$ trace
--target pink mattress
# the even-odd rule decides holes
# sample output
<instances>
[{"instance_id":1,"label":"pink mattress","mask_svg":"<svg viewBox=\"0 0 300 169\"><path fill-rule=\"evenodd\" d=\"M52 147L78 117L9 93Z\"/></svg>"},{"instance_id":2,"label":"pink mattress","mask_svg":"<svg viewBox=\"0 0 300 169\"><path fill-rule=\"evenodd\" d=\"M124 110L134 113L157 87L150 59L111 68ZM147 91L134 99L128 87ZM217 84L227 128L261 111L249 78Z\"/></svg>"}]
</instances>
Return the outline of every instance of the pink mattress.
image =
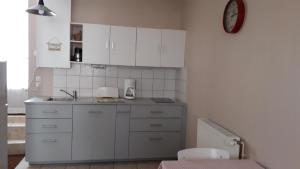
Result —
<instances>
[{"instance_id":1,"label":"pink mattress","mask_svg":"<svg viewBox=\"0 0 300 169\"><path fill-rule=\"evenodd\" d=\"M250 160L202 160L192 161L188 161L182 160L184 161L165 161L161 162L159 169L264 169L255 162Z\"/></svg>"}]
</instances>

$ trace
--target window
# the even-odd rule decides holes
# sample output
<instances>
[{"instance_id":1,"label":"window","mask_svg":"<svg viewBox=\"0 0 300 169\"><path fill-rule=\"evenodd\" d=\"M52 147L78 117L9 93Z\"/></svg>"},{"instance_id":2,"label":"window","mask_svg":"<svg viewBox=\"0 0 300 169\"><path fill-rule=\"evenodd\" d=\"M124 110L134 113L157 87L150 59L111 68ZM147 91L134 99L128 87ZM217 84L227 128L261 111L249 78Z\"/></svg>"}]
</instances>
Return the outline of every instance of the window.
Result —
<instances>
[{"instance_id":1,"label":"window","mask_svg":"<svg viewBox=\"0 0 300 169\"><path fill-rule=\"evenodd\" d=\"M7 83L8 89L28 89L28 15L25 11L29 5L27 0L16 1L8 0L0 0L0 19L1 23L0 30L0 54L1 60L7 60Z\"/></svg>"}]
</instances>

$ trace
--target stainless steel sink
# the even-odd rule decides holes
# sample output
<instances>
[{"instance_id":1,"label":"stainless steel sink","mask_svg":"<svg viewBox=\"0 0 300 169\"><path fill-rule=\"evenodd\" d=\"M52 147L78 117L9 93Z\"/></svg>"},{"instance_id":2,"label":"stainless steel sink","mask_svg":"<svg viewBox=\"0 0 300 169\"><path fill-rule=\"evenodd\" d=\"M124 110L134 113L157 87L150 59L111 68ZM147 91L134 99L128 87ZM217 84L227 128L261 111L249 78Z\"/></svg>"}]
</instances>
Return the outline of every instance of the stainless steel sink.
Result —
<instances>
[{"instance_id":1,"label":"stainless steel sink","mask_svg":"<svg viewBox=\"0 0 300 169\"><path fill-rule=\"evenodd\" d=\"M57 98L51 97L46 100L47 101L74 101L73 98Z\"/></svg>"}]
</instances>

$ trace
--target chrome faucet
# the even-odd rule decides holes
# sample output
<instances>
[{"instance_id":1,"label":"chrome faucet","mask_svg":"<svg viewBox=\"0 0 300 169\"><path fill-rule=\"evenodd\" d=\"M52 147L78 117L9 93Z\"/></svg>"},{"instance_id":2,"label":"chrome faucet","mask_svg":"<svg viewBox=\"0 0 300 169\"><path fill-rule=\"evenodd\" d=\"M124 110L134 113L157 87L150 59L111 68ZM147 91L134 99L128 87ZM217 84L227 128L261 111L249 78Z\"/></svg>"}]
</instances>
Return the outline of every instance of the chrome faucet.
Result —
<instances>
[{"instance_id":1,"label":"chrome faucet","mask_svg":"<svg viewBox=\"0 0 300 169\"><path fill-rule=\"evenodd\" d=\"M60 89L60 91L65 93L73 98L73 100L77 101L76 100L78 99L77 92L76 90L73 90L73 94L71 94L68 92L62 89Z\"/></svg>"}]
</instances>

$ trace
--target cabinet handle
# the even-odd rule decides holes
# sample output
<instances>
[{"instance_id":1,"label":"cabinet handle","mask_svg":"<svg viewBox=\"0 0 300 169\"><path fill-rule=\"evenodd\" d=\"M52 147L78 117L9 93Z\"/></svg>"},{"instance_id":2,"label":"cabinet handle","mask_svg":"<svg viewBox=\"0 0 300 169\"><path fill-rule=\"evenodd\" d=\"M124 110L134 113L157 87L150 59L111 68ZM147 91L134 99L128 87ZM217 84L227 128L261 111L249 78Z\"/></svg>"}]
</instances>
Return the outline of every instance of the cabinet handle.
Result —
<instances>
[{"instance_id":1,"label":"cabinet handle","mask_svg":"<svg viewBox=\"0 0 300 169\"><path fill-rule=\"evenodd\" d=\"M43 113L51 114L55 114L59 112L56 110L54 111L43 111Z\"/></svg>"},{"instance_id":2,"label":"cabinet handle","mask_svg":"<svg viewBox=\"0 0 300 169\"><path fill-rule=\"evenodd\" d=\"M150 137L149 140L152 141L162 141L164 139L161 137Z\"/></svg>"},{"instance_id":3,"label":"cabinet handle","mask_svg":"<svg viewBox=\"0 0 300 169\"><path fill-rule=\"evenodd\" d=\"M123 114L128 113L130 113L130 111L117 111L117 113Z\"/></svg>"},{"instance_id":4,"label":"cabinet handle","mask_svg":"<svg viewBox=\"0 0 300 169\"><path fill-rule=\"evenodd\" d=\"M57 142L57 139L43 139L42 141L46 143L53 143Z\"/></svg>"},{"instance_id":5,"label":"cabinet handle","mask_svg":"<svg viewBox=\"0 0 300 169\"><path fill-rule=\"evenodd\" d=\"M44 124L43 123L42 128L57 128L57 125L53 124L54 125L50 124Z\"/></svg>"},{"instance_id":6,"label":"cabinet handle","mask_svg":"<svg viewBox=\"0 0 300 169\"><path fill-rule=\"evenodd\" d=\"M162 127L164 125L162 124L150 124L150 127Z\"/></svg>"},{"instance_id":7,"label":"cabinet handle","mask_svg":"<svg viewBox=\"0 0 300 169\"><path fill-rule=\"evenodd\" d=\"M162 114L164 112L160 111L151 111L152 114Z\"/></svg>"},{"instance_id":8,"label":"cabinet handle","mask_svg":"<svg viewBox=\"0 0 300 169\"><path fill-rule=\"evenodd\" d=\"M114 45L115 47L114 42L115 41L112 41L111 46L112 49L114 49Z\"/></svg>"},{"instance_id":9,"label":"cabinet handle","mask_svg":"<svg viewBox=\"0 0 300 169\"><path fill-rule=\"evenodd\" d=\"M104 112L102 111L88 111L88 113L90 113L94 114L98 113L99 114Z\"/></svg>"}]
</instances>

